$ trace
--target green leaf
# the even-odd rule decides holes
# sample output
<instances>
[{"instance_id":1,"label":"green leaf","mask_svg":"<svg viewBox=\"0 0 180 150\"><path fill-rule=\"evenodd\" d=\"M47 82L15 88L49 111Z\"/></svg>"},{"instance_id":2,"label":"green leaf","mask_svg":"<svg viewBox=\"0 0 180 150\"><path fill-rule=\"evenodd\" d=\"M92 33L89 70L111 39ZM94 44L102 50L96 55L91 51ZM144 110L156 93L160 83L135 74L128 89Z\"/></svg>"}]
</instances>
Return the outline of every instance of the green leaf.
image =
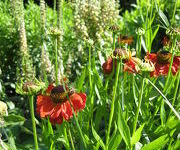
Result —
<instances>
[{"instance_id":1,"label":"green leaf","mask_svg":"<svg viewBox=\"0 0 180 150\"><path fill-rule=\"evenodd\" d=\"M105 146L102 140L93 127L92 125L92 131L93 135L96 140L100 145L104 150L105 148Z\"/></svg>"},{"instance_id":2,"label":"green leaf","mask_svg":"<svg viewBox=\"0 0 180 150\"><path fill-rule=\"evenodd\" d=\"M137 141L138 143L141 137L141 133L143 129L145 124L144 124L140 126L133 135L131 139L131 145L133 145L137 143Z\"/></svg>"},{"instance_id":3,"label":"green leaf","mask_svg":"<svg viewBox=\"0 0 180 150\"><path fill-rule=\"evenodd\" d=\"M158 26L155 30L152 36L152 43L153 41L156 36L159 29L159 24Z\"/></svg>"},{"instance_id":4,"label":"green leaf","mask_svg":"<svg viewBox=\"0 0 180 150\"><path fill-rule=\"evenodd\" d=\"M170 25L168 20L166 16L163 12L158 6L157 1L155 0L155 6L160 17L163 21L167 28L168 27L170 26Z\"/></svg>"},{"instance_id":5,"label":"green leaf","mask_svg":"<svg viewBox=\"0 0 180 150\"><path fill-rule=\"evenodd\" d=\"M124 141L129 148L131 147L130 140L130 131L128 126L123 116L123 113L121 109L120 103L118 101L118 128L121 135Z\"/></svg>"},{"instance_id":6,"label":"green leaf","mask_svg":"<svg viewBox=\"0 0 180 150\"><path fill-rule=\"evenodd\" d=\"M81 75L81 76L78 80L77 85L76 89L77 87L77 91L81 91L83 85L86 75L86 67L85 67L82 72Z\"/></svg>"},{"instance_id":7,"label":"green leaf","mask_svg":"<svg viewBox=\"0 0 180 150\"><path fill-rule=\"evenodd\" d=\"M178 150L180 146L180 140L176 140L176 141L172 146L172 150Z\"/></svg>"},{"instance_id":8,"label":"green leaf","mask_svg":"<svg viewBox=\"0 0 180 150\"><path fill-rule=\"evenodd\" d=\"M178 128L176 129L180 128L180 123L178 119L174 116L173 116L169 117L169 119L167 120L166 127L168 127L169 129Z\"/></svg>"},{"instance_id":9,"label":"green leaf","mask_svg":"<svg viewBox=\"0 0 180 150\"><path fill-rule=\"evenodd\" d=\"M22 125L24 123L25 119L25 118L19 115L11 114L7 116L4 116L5 123L4 126L15 125Z\"/></svg>"},{"instance_id":10,"label":"green leaf","mask_svg":"<svg viewBox=\"0 0 180 150\"><path fill-rule=\"evenodd\" d=\"M168 20L164 13L159 9L159 13L158 11L159 15L165 24L167 28L168 27L170 26L170 25Z\"/></svg>"},{"instance_id":11,"label":"green leaf","mask_svg":"<svg viewBox=\"0 0 180 150\"><path fill-rule=\"evenodd\" d=\"M115 128L110 140L108 146L108 150L113 150L117 149L122 140L122 137L120 133L119 134L119 130L117 133L117 126L115 123Z\"/></svg>"},{"instance_id":12,"label":"green leaf","mask_svg":"<svg viewBox=\"0 0 180 150\"><path fill-rule=\"evenodd\" d=\"M106 114L104 106L99 106L97 110L96 109L95 120L94 121L95 127L94 127L97 132L99 131L99 127L102 119L104 115L104 117L106 117L105 114Z\"/></svg>"},{"instance_id":13,"label":"green leaf","mask_svg":"<svg viewBox=\"0 0 180 150\"><path fill-rule=\"evenodd\" d=\"M156 150L162 148L169 140L168 134L166 134L156 139L143 147L141 150Z\"/></svg>"}]
</instances>

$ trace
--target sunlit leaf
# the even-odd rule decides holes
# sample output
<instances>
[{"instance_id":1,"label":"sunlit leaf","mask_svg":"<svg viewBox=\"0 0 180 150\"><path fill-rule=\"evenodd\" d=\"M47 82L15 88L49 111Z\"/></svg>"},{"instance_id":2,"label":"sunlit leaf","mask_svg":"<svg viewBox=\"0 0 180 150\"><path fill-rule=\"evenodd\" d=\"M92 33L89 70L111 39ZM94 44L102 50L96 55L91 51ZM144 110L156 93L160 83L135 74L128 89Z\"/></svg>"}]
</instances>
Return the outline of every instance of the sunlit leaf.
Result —
<instances>
[{"instance_id":1,"label":"sunlit leaf","mask_svg":"<svg viewBox=\"0 0 180 150\"><path fill-rule=\"evenodd\" d=\"M168 134L164 134L166 135L161 136L148 144L143 147L142 150L156 150L162 148L169 140Z\"/></svg>"},{"instance_id":2,"label":"sunlit leaf","mask_svg":"<svg viewBox=\"0 0 180 150\"><path fill-rule=\"evenodd\" d=\"M93 127L92 125L92 131L93 135L96 140L100 145L104 150L105 148L105 146L102 140Z\"/></svg>"},{"instance_id":3,"label":"sunlit leaf","mask_svg":"<svg viewBox=\"0 0 180 150\"><path fill-rule=\"evenodd\" d=\"M131 145L133 145L137 143L137 141L138 143L141 137L141 133L143 129L145 124L144 124L140 126L133 135L131 139Z\"/></svg>"}]
</instances>

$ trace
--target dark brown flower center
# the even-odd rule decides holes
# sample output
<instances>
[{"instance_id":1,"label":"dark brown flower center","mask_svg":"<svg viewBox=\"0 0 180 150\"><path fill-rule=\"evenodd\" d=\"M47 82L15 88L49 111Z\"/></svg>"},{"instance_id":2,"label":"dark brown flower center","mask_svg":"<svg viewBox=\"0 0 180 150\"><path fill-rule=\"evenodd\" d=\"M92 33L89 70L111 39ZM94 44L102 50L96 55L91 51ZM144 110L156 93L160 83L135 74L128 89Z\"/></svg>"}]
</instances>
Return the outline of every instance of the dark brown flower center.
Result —
<instances>
[{"instance_id":1,"label":"dark brown flower center","mask_svg":"<svg viewBox=\"0 0 180 150\"><path fill-rule=\"evenodd\" d=\"M171 53L170 53L167 51L161 51L157 52L157 62L161 64L166 64L170 63L171 57Z\"/></svg>"},{"instance_id":2,"label":"dark brown flower center","mask_svg":"<svg viewBox=\"0 0 180 150\"><path fill-rule=\"evenodd\" d=\"M67 101L67 95L69 91L68 87L64 87L66 88L66 91L65 91L63 86L61 85L55 87L51 90L50 97L52 98L53 102L57 103L61 103Z\"/></svg>"}]
</instances>

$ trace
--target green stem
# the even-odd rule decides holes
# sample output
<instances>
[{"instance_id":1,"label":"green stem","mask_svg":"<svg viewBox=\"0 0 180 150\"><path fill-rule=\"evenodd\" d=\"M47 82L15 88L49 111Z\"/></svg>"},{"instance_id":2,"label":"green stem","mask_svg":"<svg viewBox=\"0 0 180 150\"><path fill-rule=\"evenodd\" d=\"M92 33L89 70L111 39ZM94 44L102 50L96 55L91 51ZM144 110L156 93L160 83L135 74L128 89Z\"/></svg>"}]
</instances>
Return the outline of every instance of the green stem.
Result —
<instances>
[{"instance_id":1,"label":"green stem","mask_svg":"<svg viewBox=\"0 0 180 150\"><path fill-rule=\"evenodd\" d=\"M77 120L76 114L73 108L72 104L70 100L69 95L67 95L67 98L70 104L73 114L73 116L74 118L79 132L84 145L84 149L87 149L87 145L85 141L85 139L79 124L78 119ZM67 92L67 89L66 91L64 80L63 83L64 91Z\"/></svg>"},{"instance_id":2,"label":"green stem","mask_svg":"<svg viewBox=\"0 0 180 150\"><path fill-rule=\"evenodd\" d=\"M58 55L57 42L57 37L55 40L55 77L56 85L58 85Z\"/></svg>"},{"instance_id":3,"label":"green stem","mask_svg":"<svg viewBox=\"0 0 180 150\"><path fill-rule=\"evenodd\" d=\"M112 122L114 111L114 106L116 94L118 82L120 69L120 62L116 62L118 63L117 66L116 75L115 82L113 90L113 96L111 106L111 108L109 120L109 124L107 133L106 138L106 144L108 144L109 140L109 136Z\"/></svg>"},{"instance_id":4,"label":"green stem","mask_svg":"<svg viewBox=\"0 0 180 150\"><path fill-rule=\"evenodd\" d=\"M107 93L107 89L108 87L109 81L112 77L114 75L115 67L115 59L113 59L113 68L112 72L107 78L105 84L105 90ZM116 38L115 40L116 35L117 34L113 33L113 53L115 50L115 44Z\"/></svg>"},{"instance_id":5,"label":"green stem","mask_svg":"<svg viewBox=\"0 0 180 150\"><path fill-rule=\"evenodd\" d=\"M73 150L75 150L74 144L71 133L69 126L68 129L68 133L70 138L72 149Z\"/></svg>"},{"instance_id":6,"label":"green stem","mask_svg":"<svg viewBox=\"0 0 180 150\"><path fill-rule=\"evenodd\" d=\"M139 42L139 52L138 57L141 58L141 47L142 35L140 35Z\"/></svg>"},{"instance_id":7,"label":"green stem","mask_svg":"<svg viewBox=\"0 0 180 150\"><path fill-rule=\"evenodd\" d=\"M90 87L90 91L92 91L92 83L91 70L91 46L89 46L89 68L88 66L89 72L89 77Z\"/></svg>"},{"instance_id":8,"label":"green stem","mask_svg":"<svg viewBox=\"0 0 180 150\"><path fill-rule=\"evenodd\" d=\"M177 94L180 81L180 71L177 76L177 81L175 89L173 99L172 101L172 105L173 107L176 99ZM172 113L172 110L170 110L169 116L170 118L170 114Z\"/></svg>"},{"instance_id":9,"label":"green stem","mask_svg":"<svg viewBox=\"0 0 180 150\"><path fill-rule=\"evenodd\" d=\"M113 52L115 49L115 44L116 38L115 40L116 35L117 34L113 33Z\"/></svg>"},{"instance_id":10,"label":"green stem","mask_svg":"<svg viewBox=\"0 0 180 150\"><path fill-rule=\"evenodd\" d=\"M43 75L43 77L46 84L48 82L46 72L44 65L42 69ZM42 60L46 60L44 58L45 54L44 43L42 45L42 53L41 51L42 55Z\"/></svg>"},{"instance_id":11,"label":"green stem","mask_svg":"<svg viewBox=\"0 0 180 150\"><path fill-rule=\"evenodd\" d=\"M136 111L135 118L133 126L133 133L132 136L135 132L138 118L141 105L143 93L144 86L145 80L143 77L141 88L139 97L138 102L138 107Z\"/></svg>"},{"instance_id":12,"label":"green stem","mask_svg":"<svg viewBox=\"0 0 180 150\"><path fill-rule=\"evenodd\" d=\"M172 17L172 21L171 21L173 25L174 21L175 17L174 18L175 15L177 3L177 0L176 0L173 13Z\"/></svg>"},{"instance_id":13,"label":"green stem","mask_svg":"<svg viewBox=\"0 0 180 150\"><path fill-rule=\"evenodd\" d=\"M36 129L35 119L34 112L34 100L33 95L30 95L29 98L30 110L32 122L33 134L34 138L35 150L38 150L38 143Z\"/></svg>"}]
</instances>

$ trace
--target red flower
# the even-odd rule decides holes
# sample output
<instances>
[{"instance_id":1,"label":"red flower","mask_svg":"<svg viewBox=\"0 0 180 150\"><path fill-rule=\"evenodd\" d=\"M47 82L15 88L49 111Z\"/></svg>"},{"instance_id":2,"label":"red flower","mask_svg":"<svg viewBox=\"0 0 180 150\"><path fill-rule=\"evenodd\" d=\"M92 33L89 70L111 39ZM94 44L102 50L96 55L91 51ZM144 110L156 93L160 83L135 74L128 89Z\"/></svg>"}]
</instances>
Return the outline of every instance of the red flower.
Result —
<instances>
[{"instance_id":1,"label":"red flower","mask_svg":"<svg viewBox=\"0 0 180 150\"><path fill-rule=\"evenodd\" d=\"M130 73L138 73L139 71L136 66L139 62L140 63L141 60L140 59L135 57L131 57L128 61L127 59L124 66L124 71L126 71Z\"/></svg>"},{"instance_id":2,"label":"red flower","mask_svg":"<svg viewBox=\"0 0 180 150\"><path fill-rule=\"evenodd\" d=\"M49 86L46 91L46 94L44 95L38 95L37 98L37 106L36 110L42 119L43 118L49 117L52 124L61 124L63 121L63 119L68 120L73 117L73 112L70 103L71 102L73 108L75 112L77 112L83 109L84 109L86 101L86 94L82 93L73 93L69 91L68 87L66 87L66 93L65 91L62 85L61 85L54 87L53 85L49 85ZM67 96L68 96L69 94L69 97L70 101L69 103Z\"/></svg>"},{"instance_id":3,"label":"red flower","mask_svg":"<svg viewBox=\"0 0 180 150\"><path fill-rule=\"evenodd\" d=\"M113 58L109 57L107 61L102 65L103 71L105 74L110 74L112 72L113 68ZM115 62L115 68L116 66L116 60Z\"/></svg>"},{"instance_id":4,"label":"red flower","mask_svg":"<svg viewBox=\"0 0 180 150\"><path fill-rule=\"evenodd\" d=\"M151 75L149 76L157 77L161 75L167 76L166 75L168 74L170 63L171 57L171 53L170 53L166 51L162 51L160 52L156 53L158 54L153 54L147 53L147 56L145 56L145 59L150 61L154 64L155 68L155 70L149 74ZM171 70L173 75L175 75L178 71L180 67L180 56L176 56L173 58L173 62Z\"/></svg>"}]
</instances>

